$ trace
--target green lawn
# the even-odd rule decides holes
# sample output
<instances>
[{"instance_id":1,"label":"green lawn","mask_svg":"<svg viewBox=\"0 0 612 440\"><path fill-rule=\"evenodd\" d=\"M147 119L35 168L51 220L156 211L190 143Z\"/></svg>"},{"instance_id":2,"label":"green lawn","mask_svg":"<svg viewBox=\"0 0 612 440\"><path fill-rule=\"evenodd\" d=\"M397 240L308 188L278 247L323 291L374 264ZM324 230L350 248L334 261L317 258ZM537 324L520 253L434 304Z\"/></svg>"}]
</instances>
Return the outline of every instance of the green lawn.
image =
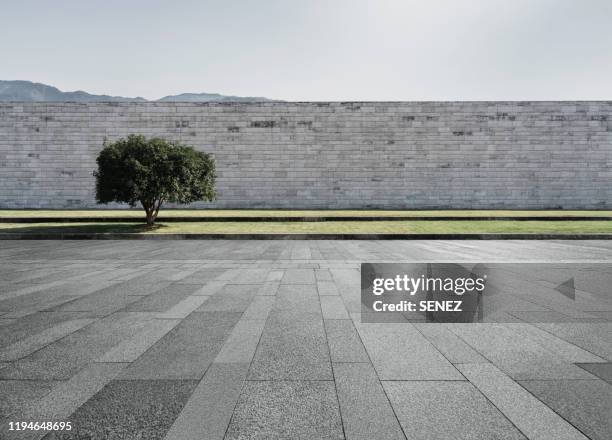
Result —
<instances>
[{"instance_id":1,"label":"green lawn","mask_svg":"<svg viewBox=\"0 0 612 440\"><path fill-rule=\"evenodd\" d=\"M0 223L0 233L45 233L104 232L161 233L276 233L280 234L303 233L371 233L375 234L396 233L408 234L413 233L612 233L612 221L481 221L468 220L464 221L370 221L364 222L354 221L302 222L190 222L160 223L153 229L147 229L145 225L130 223L35 223L31 224L15 223Z\"/></svg>"},{"instance_id":2,"label":"green lawn","mask_svg":"<svg viewBox=\"0 0 612 440\"><path fill-rule=\"evenodd\" d=\"M285 217L358 216L457 216L463 217L484 216L513 216L517 217L532 216L591 216L612 217L612 211L548 210L423 210L316 210L203 210L164 210L160 211L160 217L192 216L197 217L201 216L218 217ZM144 217L144 212L140 210L0 210L0 218L35 217Z\"/></svg>"}]
</instances>

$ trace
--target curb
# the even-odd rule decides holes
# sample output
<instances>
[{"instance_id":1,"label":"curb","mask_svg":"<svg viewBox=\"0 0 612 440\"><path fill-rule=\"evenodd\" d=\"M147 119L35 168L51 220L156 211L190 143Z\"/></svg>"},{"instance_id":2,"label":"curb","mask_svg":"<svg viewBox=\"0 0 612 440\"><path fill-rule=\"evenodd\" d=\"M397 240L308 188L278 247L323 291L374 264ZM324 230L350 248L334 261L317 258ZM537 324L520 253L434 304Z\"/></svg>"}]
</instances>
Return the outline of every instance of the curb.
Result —
<instances>
[{"instance_id":1,"label":"curb","mask_svg":"<svg viewBox=\"0 0 612 440\"><path fill-rule=\"evenodd\" d=\"M612 217L584 216L523 216L519 217L507 216L474 216L470 217L460 216L363 216L344 216L268 217L264 216L242 217L159 217L156 222L315 222L338 221L612 221ZM18 217L13 218L7 217L1 217L0 223L144 223L144 217Z\"/></svg>"},{"instance_id":2,"label":"curb","mask_svg":"<svg viewBox=\"0 0 612 440\"><path fill-rule=\"evenodd\" d=\"M121 233L59 233L55 234L33 233L0 233L0 240L213 240L217 239L232 240L612 240L612 234L607 233L597 234L527 234L523 233L509 234L486 233L480 234L220 234L143 234Z\"/></svg>"}]
</instances>

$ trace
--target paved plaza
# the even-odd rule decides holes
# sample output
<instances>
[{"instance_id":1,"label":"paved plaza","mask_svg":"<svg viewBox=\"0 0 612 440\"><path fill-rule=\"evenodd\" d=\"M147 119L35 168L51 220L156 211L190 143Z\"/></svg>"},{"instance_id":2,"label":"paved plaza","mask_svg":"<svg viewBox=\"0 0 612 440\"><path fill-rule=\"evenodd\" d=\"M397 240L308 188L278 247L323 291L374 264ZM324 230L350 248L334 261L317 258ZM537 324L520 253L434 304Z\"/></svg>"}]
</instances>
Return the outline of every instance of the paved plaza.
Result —
<instances>
[{"instance_id":1,"label":"paved plaza","mask_svg":"<svg viewBox=\"0 0 612 440\"><path fill-rule=\"evenodd\" d=\"M517 439L612 439L612 296L598 302L596 307L576 293L581 315L564 322L460 324L360 323L360 263L370 262L612 262L612 241L286 241L280 240L110 241L0 241L0 438L133 439ZM71 421L71 432L9 431L9 422Z\"/></svg>"}]
</instances>

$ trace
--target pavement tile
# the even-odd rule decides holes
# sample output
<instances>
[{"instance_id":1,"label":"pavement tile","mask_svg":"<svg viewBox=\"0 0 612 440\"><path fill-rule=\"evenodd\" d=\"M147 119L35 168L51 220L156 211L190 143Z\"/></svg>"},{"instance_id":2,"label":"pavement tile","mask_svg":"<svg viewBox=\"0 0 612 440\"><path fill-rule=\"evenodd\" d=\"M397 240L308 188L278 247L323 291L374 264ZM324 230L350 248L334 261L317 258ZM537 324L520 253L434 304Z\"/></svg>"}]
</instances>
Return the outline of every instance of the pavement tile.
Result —
<instances>
[{"instance_id":1,"label":"pavement tile","mask_svg":"<svg viewBox=\"0 0 612 440\"><path fill-rule=\"evenodd\" d=\"M9 417L14 414L21 416L23 409L31 402L37 401L50 391L58 382L53 381L33 380L29 381L17 380L0 380L0 396L3 396L0 400L0 424L1 422L0 432L6 428L6 422Z\"/></svg>"},{"instance_id":2,"label":"pavement tile","mask_svg":"<svg viewBox=\"0 0 612 440\"><path fill-rule=\"evenodd\" d=\"M315 284L316 282L314 270L310 269L287 269L281 281L281 284Z\"/></svg>"},{"instance_id":3,"label":"pavement tile","mask_svg":"<svg viewBox=\"0 0 612 440\"><path fill-rule=\"evenodd\" d=\"M321 307L318 294L314 285L297 285L281 285L276 296L277 298L275 303L274 310L290 311L296 314L304 313L307 314L321 314Z\"/></svg>"},{"instance_id":4,"label":"pavement tile","mask_svg":"<svg viewBox=\"0 0 612 440\"><path fill-rule=\"evenodd\" d=\"M350 317L344 305L342 298L339 296L321 296L320 299L322 314L324 319L345 319L349 320Z\"/></svg>"},{"instance_id":5,"label":"pavement tile","mask_svg":"<svg viewBox=\"0 0 612 440\"><path fill-rule=\"evenodd\" d=\"M324 281L332 281L333 279L331 273L328 269L315 269L315 277L317 281L317 282Z\"/></svg>"},{"instance_id":6,"label":"pavement tile","mask_svg":"<svg viewBox=\"0 0 612 440\"><path fill-rule=\"evenodd\" d=\"M163 440L223 440L238 398L242 389L248 368L248 364L233 363L229 364L223 364L213 363L207 371L203 379L197 386Z\"/></svg>"},{"instance_id":7,"label":"pavement tile","mask_svg":"<svg viewBox=\"0 0 612 440\"><path fill-rule=\"evenodd\" d=\"M334 385L333 381L257 381L246 383L240 396L230 423L225 439L229 440L238 439L315 439L320 440L344 438Z\"/></svg>"},{"instance_id":8,"label":"pavement tile","mask_svg":"<svg viewBox=\"0 0 612 440\"><path fill-rule=\"evenodd\" d=\"M317 281L317 286L318 292L320 296L332 296L339 295L338 289L334 281L326 280L324 281Z\"/></svg>"},{"instance_id":9,"label":"pavement tile","mask_svg":"<svg viewBox=\"0 0 612 440\"><path fill-rule=\"evenodd\" d=\"M252 320L241 319L235 326L215 359L215 363L244 363L249 364L252 360L258 344L266 322L266 319Z\"/></svg>"},{"instance_id":10,"label":"pavement tile","mask_svg":"<svg viewBox=\"0 0 612 440\"><path fill-rule=\"evenodd\" d=\"M331 360L333 362L370 362L369 358L352 321L343 319L341 320L324 320Z\"/></svg>"},{"instance_id":11,"label":"pavement tile","mask_svg":"<svg viewBox=\"0 0 612 440\"><path fill-rule=\"evenodd\" d=\"M41 399L23 407L23 420L66 420L73 412L101 389L109 382L118 375L121 370L125 368L128 364L110 363L91 363L68 380L57 384L52 390Z\"/></svg>"},{"instance_id":12,"label":"pavement tile","mask_svg":"<svg viewBox=\"0 0 612 440\"><path fill-rule=\"evenodd\" d=\"M401 382L385 381L383 386L407 438L412 439L460 440L526 439L471 383L456 381L405 381Z\"/></svg>"},{"instance_id":13,"label":"pavement tile","mask_svg":"<svg viewBox=\"0 0 612 440\"><path fill-rule=\"evenodd\" d=\"M464 378L448 360L412 325L408 323L379 324L355 322L355 324L362 341L381 380L464 380Z\"/></svg>"},{"instance_id":14,"label":"pavement tile","mask_svg":"<svg viewBox=\"0 0 612 440\"><path fill-rule=\"evenodd\" d=\"M126 369L119 378L123 379L201 379L207 369L217 355L241 315L240 313L222 312L208 312L204 313L192 313L149 349Z\"/></svg>"},{"instance_id":15,"label":"pavement tile","mask_svg":"<svg viewBox=\"0 0 612 440\"><path fill-rule=\"evenodd\" d=\"M227 281L209 281L201 288L191 295L196 295L211 296L215 294L221 290L227 283Z\"/></svg>"},{"instance_id":16,"label":"pavement tile","mask_svg":"<svg viewBox=\"0 0 612 440\"><path fill-rule=\"evenodd\" d=\"M266 278L265 282L279 281L283 279L284 274L284 270L270 270Z\"/></svg>"},{"instance_id":17,"label":"pavement tile","mask_svg":"<svg viewBox=\"0 0 612 440\"><path fill-rule=\"evenodd\" d=\"M593 376L537 342L517 333L511 329L512 324L457 324L449 328L461 338L485 357L516 380L527 379L593 379Z\"/></svg>"},{"instance_id":18,"label":"pavement tile","mask_svg":"<svg viewBox=\"0 0 612 440\"><path fill-rule=\"evenodd\" d=\"M467 363L488 362L484 357L448 329L452 324L423 323L425 324L415 323L414 325L425 337L431 343L452 363Z\"/></svg>"},{"instance_id":19,"label":"pavement tile","mask_svg":"<svg viewBox=\"0 0 612 440\"><path fill-rule=\"evenodd\" d=\"M519 429L531 440L573 440L586 439L583 435L565 420L500 370L488 362L487 364L461 364L457 366L470 382L475 386Z\"/></svg>"},{"instance_id":20,"label":"pavement tile","mask_svg":"<svg viewBox=\"0 0 612 440\"><path fill-rule=\"evenodd\" d=\"M577 363L575 364L610 384L612 384L612 363Z\"/></svg>"},{"instance_id":21,"label":"pavement tile","mask_svg":"<svg viewBox=\"0 0 612 440\"><path fill-rule=\"evenodd\" d=\"M254 357L249 373L249 379L254 380L332 380L331 364L321 315L280 311L275 310L270 313Z\"/></svg>"},{"instance_id":22,"label":"pavement tile","mask_svg":"<svg viewBox=\"0 0 612 440\"><path fill-rule=\"evenodd\" d=\"M188 296L164 312L156 314L156 317L162 319L180 319L184 318L197 309L206 301L211 297L206 296L196 295L192 294L192 296Z\"/></svg>"},{"instance_id":23,"label":"pavement tile","mask_svg":"<svg viewBox=\"0 0 612 440\"><path fill-rule=\"evenodd\" d=\"M245 311L243 315L243 319L266 319L273 308L276 301L276 297L272 296L256 296L248 307Z\"/></svg>"},{"instance_id":24,"label":"pavement tile","mask_svg":"<svg viewBox=\"0 0 612 440\"><path fill-rule=\"evenodd\" d=\"M280 281L267 281L261 285L260 286L258 290L257 295L262 296L275 296L277 293L280 285Z\"/></svg>"},{"instance_id":25,"label":"pavement tile","mask_svg":"<svg viewBox=\"0 0 612 440\"><path fill-rule=\"evenodd\" d=\"M65 432L57 437L63 440L88 438L95 439L122 439L126 440L139 439L155 440L163 438L182 409L197 384L196 380L113 380L78 409L70 418L75 428L70 432Z\"/></svg>"},{"instance_id":26,"label":"pavement tile","mask_svg":"<svg viewBox=\"0 0 612 440\"><path fill-rule=\"evenodd\" d=\"M333 369L344 429L347 440L370 440L375 438L388 440L397 439L406 439L385 393L371 364L367 363L350 363L334 364Z\"/></svg>"},{"instance_id":27,"label":"pavement tile","mask_svg":"<svg viewBox=\"0 0 612 440\"><path fill-rule=\"evenodd\" d=\"M13 320L5 325L0 327L0 347L5 347L23 339L33 336L62 323L70 320L92 318L93 314L89 312L37 312L27 316L22 317L17 320Z\"/></svg>"},{"instance_id":28,"label":"pavement tile","mask_svg":"<svg viewBox=\"0 0 612 440\"><path fill-rule=\"evenodd\" d=\"M202 287L202 284L184 284L174 283L166 287L156 290L152 293L137 300L126 307L124 311L137 312L164 312L176 305Z\"/></svg>"},{"instance_id":29,"label":"pavement tile","mask_svg":"<svg viewBox=\"0 0 612 440\"><path fill-rule=\"evenodd\" d=\"M612 418L610 414L612 406L612 386L603 380L559 380L537 381L528 380L520 381L521 385L590 438L594 440L609 440L612 435Z\"/></svg>"},{"instance_id":30,"label":"pavement tile","mask_svg":"<svg viewBox=\"0 0 612 440\"><path fill-rule=\"evenodd\" d=\"M92 319L76 319L62 322L50 328L46 329L39 333L18 341L8 346L4 347L0 350L0 361L13 361L26 356L44 347L49 344L66 336L90 324L96 320Z\"/></svg>"},{"instance_id":31,"label":"pavement tile","mask_svg":"<svg viewBox=\"0 0 612 440\"><path fill-rule=\"evenodd\" d=\"M215 311L226 312L243 312L247 309L257 292L257 286L249 284L227 284L200 306L196 311L201 312L211 312Z\"/></svg>"},{"instance_id":32,"label":"pavement tile","mask_svg":"<svg viewBox=\"0 0 612 440\"><path fill-rule=\"evenodd\" d=\"M545 323L537 324L538 327L556 336L580 347L608 361L612 361L612 338L609 337L612 332L612 322L604 323Z\"/></svg>"},{"instance_id":33,"label":"pavement tile","mask_svg":"<svg viewBox=\"0 0 612 440\"><path fill-rule=\"evenodd\" d=\"M136 334L150 318L141 316L136 313L125 313L121 312L99 320L13 363L0 371L0 378L13 379L67 380L87 364L101 356L107 351L124 340Z\"/></svg>"},{"instance_id":34,"label":"pavement tile","mask_svg":"<svg viewBox=\"0 0 612 440\"><path fill-rule=\"evenodd\" d=\"M179 323L180 319L154 319L147 322L141 330L131 337L126 339L112 348L99 358L96 362L133 362L144 353L153 345Z\"/></svg>"}]
</instances>

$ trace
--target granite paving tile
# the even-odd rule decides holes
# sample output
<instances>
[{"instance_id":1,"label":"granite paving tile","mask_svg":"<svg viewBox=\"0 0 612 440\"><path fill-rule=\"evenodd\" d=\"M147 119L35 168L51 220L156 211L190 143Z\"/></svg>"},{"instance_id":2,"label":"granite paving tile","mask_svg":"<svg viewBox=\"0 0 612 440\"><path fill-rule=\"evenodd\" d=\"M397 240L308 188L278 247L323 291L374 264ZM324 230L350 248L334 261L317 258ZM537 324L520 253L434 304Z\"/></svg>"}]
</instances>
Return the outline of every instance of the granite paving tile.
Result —
<instances>
[{"instance_id":1,"label":"granite paving tile","mask_svg":"<svg viewBox=\"0 0 612 440\"><path fill-rule=\"evenodd\" d=\"M64 322L79 319L87 319L93 317L93 314L88 312L37 312L10 322L0 328L0 347L4 347L15 343L20 340L33 336Z\"/></svg>"},{"instance_id":2,"label":"granite paving tile","mask_svg":"<svg viewBox=\"0 0 612 440\"><path fill-rule=\"evenodd\" d=\"M317 314L321 315L321 307L318 294L314 285L297 285L281 285L276 296L277 298L274 306L274 310L280 310L294 313L298 315L302 313L309 314Z\"/></svg>"},{"instance_id":3,"label":"granite paving tile","mask_svg":"<svg viewBox=\"0 0 612 440\"><path fill-rule=\"evenodd\" d=\"M510 328L510 324L457 324L449 328L461 338L485 357L516 380L525 379L593 379L592 375L569 362L546 347L515 332Z\"/></svg>"},{"instance_id":4,"label":"granite paving tile","mask_svg":"<svg viewBox=\"0 0 612 440\"><path fill-rule=\"evenodd\" d=\"M406 439L385 393L371 364L367 363L348 363L334 364L333 369L346 440L368 440L377 438L386 440L399 439Z\"/></svg>"},{"instance_id":5,"label":"granite paving tile","mask_svg":"<svg viewBox=\"0 0 612 440\"><path fill-rule=\"evenodd\" d=\"M229 364L223 364L213 363L207 371L203 379L198 385L166 435L164 440L223 440L238 398L242 389L248 368L248 364L233 363Z\"/></svg>"},{"instance_id":6,"label":"granite paving tile","mask_svg":"<svg viewBox=\"0 0 612 440\"><path fill-rule=\"evenodd\" d=\"M519 429L531 440L584 440L585 436L547 406L492 364L461 364L457 366L470 382L474 385Z\"/></svg>"},{"instance_id":7,"label":"granite paving tile","mask_svg":"<svg viewBox=\"0 0 612 440\"><path fill-rule=\"evenodd\" d=\"M250 284L226 284L223 288L213 295L196 310L199 312L211 312L215 311L228 312L243 312L247 309L257 292L257 286Z\"/></svg>"},{"instance_id":8,"label":"granite paving tile","mask_svg":"<svg viewBox=\"0 0 612 440\"><path fill-rule=\"evenodd\" d=\"M215 359L215 363L244 363L249 364L252 360L263 330L266 323L266 319L254 320L241 319L235 326Z\"/></svg>"},{"instance_id":9,"label":"granite paving tile","mask_svg":"<svg viewBox=\"0 0 612 440\"><path fill-rule=\"evenodd\" d=\"M111 348L137 333L150 318L133 313L116 313L108 317L99 320L15 362L0 371L0 378L9 379L33 379L56 380L67 380L88 363L98 358Z\"/></svg>"},{"instance_id":10,"label":"granite paving tile","mask_svg":"<svg viewBox=\"0 0 612 440\"><path fill-rule=\"evenodd\" d=\"M192 294L191 296L188 296L179 302L169 309L164 312L158 313L156 315L157 318L164 319L180 319L184 318L197 309L206 301L211 297L205 296Z\"/></svg>"},{"instance_id":11,"label":"granite paving tile","mask_svg":"<svg viewBox=\"0 0 612 440\"><path fill-rule=\"evenodd\" d=\"M348 319L349 321L350 317L340 296L320 296L320 301L322 313L324 319Z\"/></svg>"},{"instance_id":12,"label":"granite paving tile","mask_svg":"<svg viewBox=\"0 0 612 440\"><path fill-rule=\"evenodd\" d=\"M326 281L332 281L333 279L331 273L328 269L315 269L315 277L317 281L317 282Z\"/></svg>"},{"instance_id":13,"label":"granite paving tile","mask_svg":"<svg viewBox=\"0 0 612 440\"><path fill-rule=\"evenodd\" d=\"M2 423L1 430L6 429L6 424L8 417L14 414L21 415L20 412L31 402L39 400L53 388L58 382L53 381L35 380L28 381L18 380L0 380L0 396L3 396L0 400L0 423Z\"/></svg>"},{"instance_id":14,"label":"granite paving tile","mask_svg":"<svg viewBox=\"0 0 612 440\"><path fill-rule=\"evenodd\" d=\"M610 335L612 332L612 322L604 323L547 323L535 324L540 328L554 335L580 347L608 361L612 361L612 339Z\"/></svg>"},{"instance_id":15,"label":"granite paving tile","mask_svg":"<svg viewBox=\"0 0 612 440\"><path fill-rule=\"evenodd\" d=\"M414 325L424 336L431 343L452 363L467 363L488 362L484 357L458 337L447 328L454 324L423 323L415 323Z\"/></svg>"},{"instance_id":16,"label":"granite paving tile","mask_svg":"<svg viewBox=\"0 0 612 440\"><path fill-rule=\"evenodd\" d=\"M75 427L70 433L64 433L58 436L62 440L87 438L96 439L122 439L126 440L139 439L155 440L163 438L197 385L197 381L193 380L113 380L78 409L69 419Z\"/></svg>"},{"instance_id":17,"label":"granite paving tile","mask_svg":"<svg viewBox=\"0 0 612 440\"><path fill-rule=\"evenodd\" d=\"M257 295L262 296L273 296L277 294L280 284L280 282L276 281L266 281L266 282L260 285L258 290Z\"/></svg>"},{"instance_id":18,"label":"granite paving tile","mask_svg":"<svg viewBox=\"0 0 612 440\"><path fill-rule=\"evenodd\" d=\"M324 281L317 281L317 286L318 292L320 296L330 296L339 295L339 292L337 287L334 281L326 280Z\"/></svg>"},{"instance_id":19,"label":"granite paving tile","mask_svg":"<svg viewBox=\"0 0 612 440\"><path fill-rule=\"evenodd\" d=\"M256 296L248 307L244 312L243 319L263 319L265 320L275 305L276 299L274 296Z\"/></svg>"},{"instance_id":20,"label":"granite paving tile","mask_svg":"<svg viewBox=\"0 0 612 440\"><path fill-rule=\"evenodd\" d=\"M344 438L341 420L333 381L256 381L246 383L237 404L225 437L226 440L241 439L312 439L323 440Z\"/></svg>"},{"instance_id":21,"label":"granite paving tile","mask_svg":"<svg viewBox=\"0 0 612 440\"><path fill-rule=\"evenodd\" d=\"M249 379L254 380L332 380L331 363L322 320L320 315L303 313L296 314L291 311L281 311L275 310L270 313L254 357L249 373Z\"/></svg>"},{"instance_id":22,"label":"granite paving tile","mask_svg":"<svg viewBox=\"0 0 612 440\"><path fill-rule=\"evenodd\" d=\"M343 319L341 320L324 320L325 328L332 362L369 362L369 358L352 321Z\"/></svg>"},{"instance_id":23,"label":"granite paving tile","mask_svg":"<svg viewBox=\"0 0 612 440\"><path fill-rule=\"evenodd\" d=\"M464 378L456 369L412 324L406 323L382 324L364 323L354 322L364 345L381 380L464 380Z\"/></svg>"},{"instance_id":24,"label":"granite paving tile","mask_svg":"<svg viewBox=\"0 0 612 440\"><path fill-rule=\"evenodd\" d=\"M125 309L125 311L136 312L164 312L176 305L202 287L202 284L183 284L173 283L166 287L156 290L149 295L142 297L136 301L130 303Z\"/></svg>"},{"instance_id":25,"label":"granite paving tile","mask_svg":"<svg viewBox=\"0 0 612 440\"><path fill-rule=\"evenodd\" d=\"M201 379L205 372L219 352L241 315L240 313L224 312L218 312L192 313L128 367L119 378L124 379Z\"/></svg>"},{"instance_id":26,"label":"granite paving tile","mask_svg":"<svg viewBox=\"0 0 612 440\"><path fill-rule=\"evenodd\" d=\"M612 436L612 419L611 415L612 401L612 385L602 380L555 380L539 381L527 380L519 381L521 385L590 438L594 440L609 440Z\"/></svg>"},{"instance_id":27,"label":"granite paving tile","mask_svg":"<svg viewBox=\"0 0 612 440\"><path fill-rule=\"evenodd\" d=\"M90 324L96 320L93 319L77 319L62 322L39 333L18 341L10 345L0 349L0 361L13 361L26 356L44 347L49 344L66 336Z\"/></svg>"},{"instance_id":28,"label":"granite paving tile","mask_svg":"<svg viewBox=\"0 0 612 440\"><path fill-rule=\"evenodd\" d=\"M160 339L180 323L180 319L152 319L145 324L138 332L131 337L124 340L115 346L98 358L97 362L133 362L143 354Z\"/></svg>"},{"instance_id":29,"label":"granite paving tile","mask_svg":"<svg viewBox=\"0 0 612 440\"><path fill-rule=\"evenodd\" d=\"M610 384L612 384L612 363L577 363L575 364Z\"/></svg>"},{"instance_id":30,"label":"granite paving tile","mask_svg":"<svg viewBox=\"0 0 612 440\"><path fill-rule=\"evenodd\" d=\"M316 282L314 270L310 269L287 269L281 281L281 284L315 284Z\"/></svg>"},{"instance_id":31,"label":"granite paving tile","mask_svg":"<svg viewBox=\"0 0 612 440\"><path fill-rule=\"evenodd\" d=\"M470 383L457 381L385 381L383 386L399 420L407 439L467 440L514 439L526 439L518 429L507 419Z\"/></svg>"}]
</instances>

